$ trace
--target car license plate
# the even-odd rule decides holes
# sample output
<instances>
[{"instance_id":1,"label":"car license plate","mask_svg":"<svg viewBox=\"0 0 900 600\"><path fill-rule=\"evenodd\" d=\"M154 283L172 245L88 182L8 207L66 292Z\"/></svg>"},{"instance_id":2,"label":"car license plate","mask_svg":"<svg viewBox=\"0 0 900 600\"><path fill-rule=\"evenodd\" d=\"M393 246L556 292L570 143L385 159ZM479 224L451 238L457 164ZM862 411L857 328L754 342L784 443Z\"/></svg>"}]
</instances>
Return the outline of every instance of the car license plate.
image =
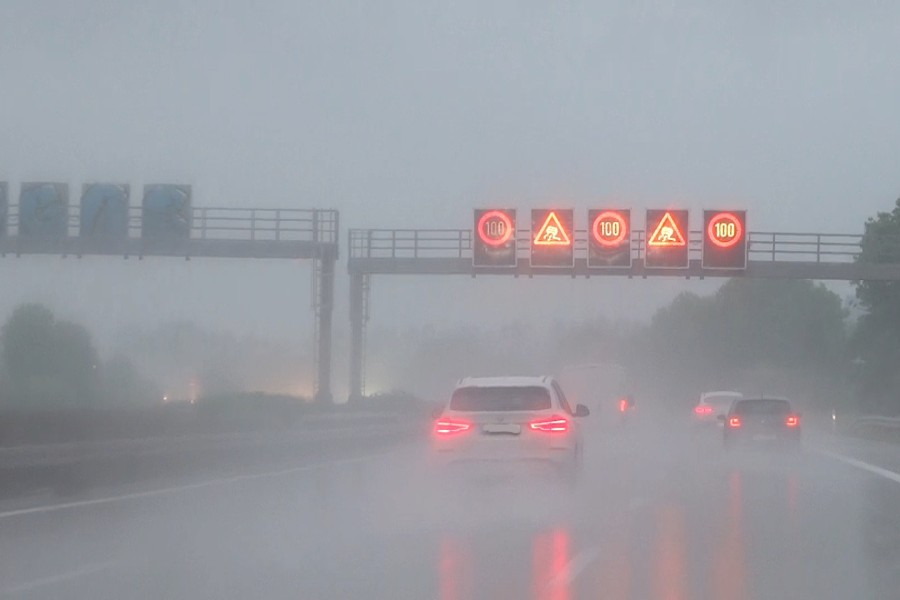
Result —
<instances>
[{"instance_id":1,"label":"car license plate","mask_svg":"<svg viewBox=\"0 0 900 600\"><path fill-rule=\"evenodd\" d=\"M482 426L482 432L486 434L492 435L496 434L517 435L521 434L521 426L517 424L486 424Z\"/></svg>"},{"instance_id":2,"label":"car license plate","mask_svg":"<svg viewBox=\"0 0 900 600\"><path fill-rule=\"evenodd\" d=\"M778 437L773 434L756 434L752 436L753 441L773 441Z\"/></svg>"}]
</instances>

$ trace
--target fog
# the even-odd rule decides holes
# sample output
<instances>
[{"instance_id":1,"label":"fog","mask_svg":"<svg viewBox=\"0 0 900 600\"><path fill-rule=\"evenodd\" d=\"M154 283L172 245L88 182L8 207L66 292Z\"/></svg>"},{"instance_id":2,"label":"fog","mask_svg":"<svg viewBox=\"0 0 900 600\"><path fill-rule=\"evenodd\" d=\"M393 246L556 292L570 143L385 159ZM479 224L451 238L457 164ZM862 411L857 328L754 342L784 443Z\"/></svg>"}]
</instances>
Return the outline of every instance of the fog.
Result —
<instances>
[{"instance_id":1,"label":"fog","mask_svg":"<svg viewBox=\"0 0 900 600\"><path fill-rule=\"evenodd\" d=\"M640 229L644 208L689 208L694 230L703 208L747 209L749 231L862 234L867 218L892 208L900 183L900 2L776 1L498 2L229 0L4 0L0 5L0 172L14 205L24 181L67 182L73 215L84 182L128 182L135 207L146 183L188 184L196 207L337 209L341 223L334 320L334 406L300 401L314 393L312 266L303 261L5 255L0 263L0 593L3 598L162 598L611 599L892 598L900 572L896 368L872 355L892 356L897 340L877 322L867 339L854 284L744 279L373 276L366 347L365 398L345 405L350 344L346 239L352 228L471 229L473 208L504 207L631 208ZM555 374L573 405L508 415L456 415L446 402L462 376ZM702 393L714 389L788 398L799 446L752 432L746 447L726 448L736 412L702 423L693 411ZM462 454L487 440L491 454L444 467L440 418L459 428ZM524 439L538 459L501 445Z\"/></svg>"},{"instance_id":2,"label":"fog","mask_svg":"<svg viewBox=\"0 0 900 600\"><path fill-rule=\"evenodd\" d=\"M5 83L0 103L0 178L12 184L26 180L164 182L192 183L196 206L334 207L347 227L468 228L474 206L565 204L580 209L607 201L635 208L675 204L693 209L719 205L748 207L752 230L859 232L865 219L893 201L898 187L897 42L898 7L874 0L847 6L810 2L790 3L645 2L592 4L388 2L303 3L276 1L260 6L199 0L175 0L139 5L91 1L6 1L0 8L0 73ZM301 340L311 332L311 317L296 310L309 296L307 269L293 265L164 261L154 266L91 260L90 266L41 260L0 261L4 285L0 314L24 300L40 300L86 323L106 344L122 327L190 318L209 328ZM599 304L608 317L645 318L675 295L681 284L655 281L564 287L573 305L557 304L561 282L536 282L523 299L521 282L429 282L398 279L379 283L377 320L401 327L412 321L466 323L476 316L503 321L511 301L533 315L551 305L589 317ZM445 299L461 293L477 314ZM482 302L488 292L499 302Z\"/></svg>"}]
</instances>

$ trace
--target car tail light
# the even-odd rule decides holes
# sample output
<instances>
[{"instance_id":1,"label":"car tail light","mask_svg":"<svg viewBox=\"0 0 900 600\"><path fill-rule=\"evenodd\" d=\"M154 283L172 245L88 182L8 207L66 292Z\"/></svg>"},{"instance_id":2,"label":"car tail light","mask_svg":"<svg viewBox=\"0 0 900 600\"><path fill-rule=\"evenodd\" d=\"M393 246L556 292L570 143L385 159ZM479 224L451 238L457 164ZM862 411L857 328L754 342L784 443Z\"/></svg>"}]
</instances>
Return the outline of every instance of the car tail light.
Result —
<instances>
[{"instance_id":1,"label":"car tail light","mask_svg":"<svg viewBox=\"0 0 900 600\"><path fill-rule=\"evenodd\" d=\"M625 399L621 399L619 402L619 411L622 412L626 412L628 408L628 401Z\"/></svg>"},{"instance_id":2,"label":"car tail light","mask_svg":"<svg viewBox=\"0 0 900 600\"><path fill-rule=\"evenodd\" d=\"M700 415L707 415L712 414L713 410L712 406L704 405L699 405L694 408L695 414Z\"/></svg>"},{"instance_id":3,"label":"car tail light","mask_svg":"<svg viewBox=\"0 0 900 600\"><path fill-rule=\"evenodd\" d=\"M742 424L741 418L737 416L733 416L728 419L728 426L732 428L740 428Z\"/></svg>"},{"instance_id":4,"label":"car tail light","mask_svg":"<svg viewBox=\"0 0 900 600\"><path fill-rule=\"evenodd\" d=\"M472 428L472 424L468 422L444 418L440 418L435 425L435 433L441 435L451 435L465 432Z\"/></svg>"},{"instance_id":5,"label":"car tail light","mask_svg":"<svg viewBox=\"0 0 900 600\"><path fill-rule=\"evenodd\" d=\"M786 419L785 423L787 427L791 428L798 427L800 422L799 416L795 415L789 415Z\"/></svg>"},{"instance_id":6,"label":"car tail light","mask_svg":"<svg viewBox=\"0 0 900 600\"><path fill-rule=\"evenodd\" d=\"M553 416L546 419L542 419L531 422L529 426L531 430L546 432L563 433L567 432L569 428L569 421L565 417Z\"/></svg>"}]
</instances>

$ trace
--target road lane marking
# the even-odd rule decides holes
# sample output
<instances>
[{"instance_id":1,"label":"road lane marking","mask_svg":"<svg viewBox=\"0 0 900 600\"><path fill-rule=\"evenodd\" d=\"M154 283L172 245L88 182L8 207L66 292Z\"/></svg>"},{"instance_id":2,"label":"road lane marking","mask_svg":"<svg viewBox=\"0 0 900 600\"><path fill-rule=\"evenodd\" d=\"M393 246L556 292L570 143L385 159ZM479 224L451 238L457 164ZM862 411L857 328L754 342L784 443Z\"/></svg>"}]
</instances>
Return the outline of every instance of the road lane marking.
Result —
<instances>
[{"instance_id":1,"label":"road lane marking","mask_svg":"<svg viewBox=\"0 0 900 600\"><path fill-rule=\"evenodd\" d=\"M599 558L600 552L599 548L590 548L581 552L577 555L567 564L563 568L560 573L556 574L548 583L548 588L553 588L564 587L572 584L582 572Z\"/></svg>"},{"instance_id":2,"label":"road lane marking","mask_svg":"<svg viewBox=\"0 0 900 600\"><path fill-rule=\"evenodd\" d=\"M27 515L49 513L70 509L74 509L160 496L246 481L268 478L272 478L344 464L351 464L369 461L388 454L386 453L356 458L339 460L300 466L280 470L215 479L189 484L94 499L19 509L4 512L0 512L0 520Z\"/></svg>"},{"instance_id":3,"label":"road lane marking","mask_svg":"<svg viewBox=\"0 0 900 600\"><path fill-rule=\"evenodd\" d=\"M42 578L28 582L9 588L0 591L0 596L5 597L31 592L41 588L68 582L77 579L97 574L111 569L120 564L120 561L108 561L106 562L98 563L87 565L71 571L56 575Z\"/></svg>"},{"instance_id":4,"label":"road lane marking","mask_svg":"<svg viewBox=\"0 0 900 600\"><path fill-rule=\"evenodd\" d=\"M568 563L548 582L548 589L564 587L571 585L581 574L586 569L600 558L601 551L599 547L593 547L582 551L578 554ZM635 513L648 507L652 506L652 502L647 498L638 496L633 498L629 503L627 509L629 513Z\"/></svg>"},{"instance_id":5,"label":"road lane marking","mask_svg":"<svg viewBox=\"0 0 900 600\"><path fill-rule=\"evenodd\" d=\"M895 472L869 463L846 456L838 453L822 449L816 449L815 452L852 466L880 476L900 484L900 473Z\"/></svg>"}]
</instances>

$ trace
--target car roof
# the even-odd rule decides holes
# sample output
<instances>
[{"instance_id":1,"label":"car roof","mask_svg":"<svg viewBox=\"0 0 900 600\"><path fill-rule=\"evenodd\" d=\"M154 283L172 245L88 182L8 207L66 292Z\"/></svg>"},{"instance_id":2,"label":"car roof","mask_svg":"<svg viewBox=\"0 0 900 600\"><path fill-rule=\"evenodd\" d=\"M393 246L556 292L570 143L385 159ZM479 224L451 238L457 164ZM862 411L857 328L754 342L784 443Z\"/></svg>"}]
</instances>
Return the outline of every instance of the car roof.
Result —
<instances>
[{"instance_id":1,"label":"car roof","mask_svg":"<svg viewBox=\"0 0 900 600\"><path fill-rule=\"evenodd\" d=\"M494 376L492 377L470 377L459 380L457 384L457 388L466 387L548 387L553 379L549 376Z\"/></svg>"},{"instance_id":2,"label":"car roof","mask_svg":"<svg viewBox=\"0 0 900 600\"><path fill-rule=\"evenodd\" d=\"M705 400L711 397L729 397L737 399L743 398L743 394L739 392L731 391L712 391L708 392L704 392L701 396L701 401Z\"/></svg>"},{"instance_id":3,"label":"car roof","mask_svg":"<svg viewBox=\"0 0 900 600\"><path fill-rule=\"evenodd\" d=\"M753 396L751 397L746 397L741 399L742 402L767 401L779 401L783 402L792 403L792 401L786 397L772 396Z\"/></svg>"}]
</instances>

